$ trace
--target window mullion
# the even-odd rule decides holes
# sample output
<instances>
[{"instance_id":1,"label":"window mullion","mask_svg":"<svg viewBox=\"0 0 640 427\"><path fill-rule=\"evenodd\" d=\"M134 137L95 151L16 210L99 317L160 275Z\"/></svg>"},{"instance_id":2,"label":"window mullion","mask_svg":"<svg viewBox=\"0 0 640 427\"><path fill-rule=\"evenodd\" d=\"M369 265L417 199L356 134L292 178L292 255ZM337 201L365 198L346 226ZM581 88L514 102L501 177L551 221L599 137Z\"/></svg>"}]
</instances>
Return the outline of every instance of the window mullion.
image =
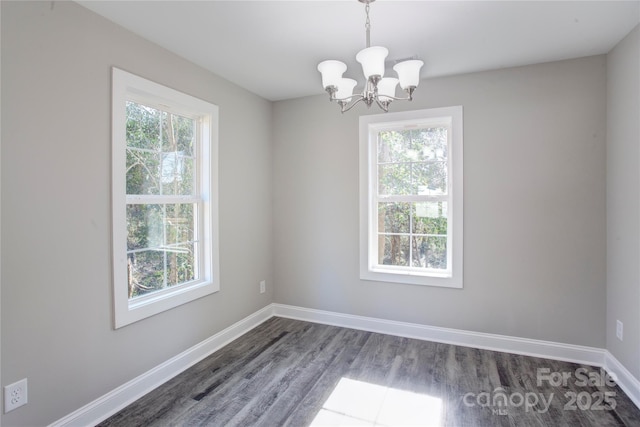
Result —
<instances>
[{"instance_id":1,"label":"window mullion","mask_svg":"<svg viewBox=\"0 0 640 427\"><path fill-rule=\"evenodd\" d=\"M167 243L167 234L166 236L167 228L167 214L166 210L167 206L163 204L162 209L162 224L163 228L162 233L162 244L164 247ZM168 287L168 279L167 256L167 251L162 249L163 255L163 284L162 288L164 289Z\"/></svg>"},{"instance_id":2,"label":"window mullion","mask_svg":"<svg viewBox=\"0 0 640 427\"><path fill-rule=\"evenodd\" d=\"M436 196L428 195L379 195L375 197L376 202L409 202L407 203L415 202L445 202L449 200L449 195L438 195Z\"/></svg>"},{"instance_id":3,"label":"window mullion","mask_svg":"<svg viewBox=\"0 0 640 427\"><path fill-rule=\"evenodd\" d=\"M412 204L409 204L409 266L412 267L413 265L413 241L414 221L413 208Z\"/></svg>"},{"instance_id":4,"label":"window mullion","mask_svg":"<svg viewBox=\"0 0 640 427\"><path fill-rule=\"evenodd\" d=\"M202 199L198 197L190 195L185 196L175 195L164 196L146 195L126 195L126 203L131 205L136 204L184 204L201 203Z\"/></svg>"}]
</instances>

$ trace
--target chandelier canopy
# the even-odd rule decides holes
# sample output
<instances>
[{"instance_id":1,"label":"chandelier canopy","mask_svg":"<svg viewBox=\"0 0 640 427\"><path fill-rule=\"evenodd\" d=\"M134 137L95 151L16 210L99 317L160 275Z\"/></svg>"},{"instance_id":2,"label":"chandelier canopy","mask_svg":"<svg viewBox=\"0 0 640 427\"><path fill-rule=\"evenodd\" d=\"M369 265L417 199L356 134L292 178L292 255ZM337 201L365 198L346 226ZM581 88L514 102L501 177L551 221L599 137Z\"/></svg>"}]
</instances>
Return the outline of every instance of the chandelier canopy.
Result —
<instances>
[{"instance_id":1,"label":"chandelier canopy","mask_svg":"<svg viewBox=\"0 0 640 427\"><path fill-rule=\"evenodd\" d=\"M418 86L420 78L420 70L424 63L420 60L412 59L399 62L392 67L398 77L384 77L385 65L385 60L388 54L388 49L380 46L370 46L370 21L369 14L370 4L376 0L357 0L365 4L366 20L365 24L366 34L366 48L357 53L356 60L361 64L366 82L362 93L354 95L353 90L357 84L356 80L342 77L347 68L346 64L336 60L327 60L319 63L317 68L322 76L322 84L325 90L329 93L330 101L336 101L340 106L343 113L347 111L360 102L364 102L369 108L374 102L387 113L390 103L394 100L412 100L414 90ZM399 98L395 96L397 84L407 93L407 98Z\"/></svg>"}]
</instances>

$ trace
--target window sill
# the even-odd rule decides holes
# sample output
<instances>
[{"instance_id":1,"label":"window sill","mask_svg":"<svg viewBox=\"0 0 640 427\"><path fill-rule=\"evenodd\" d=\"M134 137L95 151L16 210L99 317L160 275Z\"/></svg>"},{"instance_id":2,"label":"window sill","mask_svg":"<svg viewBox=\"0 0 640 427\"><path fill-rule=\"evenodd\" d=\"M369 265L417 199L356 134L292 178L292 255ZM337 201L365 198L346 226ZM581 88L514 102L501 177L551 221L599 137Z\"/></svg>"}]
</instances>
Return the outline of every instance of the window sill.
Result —
<instances>
[{"instance_id":1,"label":"window sill","mask_svg":"<svg viewBox=\"0 0 640 427\"><path fill-rule=\"evenodd\" d=\"M124 304L119 304L117 298L115 308L116 312L115 319L115 327L116 329L179 306L216 292L220 289L214 281L208 281L194 284L176 289L170 292L161 292L160 295L149 295L149 297L138 300L128 301ZM124 302L126 295L122 295L120 300Z\"/></svg>"},{"instance_id":2,"label":"window sill","mask_svg":"<svg viewBox=\"0 0 640 427\"><path fill-rule=\"evenodd\" d=\"M381 268L360 271L360 280L385 282L392 283L439 287L456 288L463 289L462 277L456 277L449 273L425 273L416 271L402 270L393 270Z\"/></svg>"}]
</instances>

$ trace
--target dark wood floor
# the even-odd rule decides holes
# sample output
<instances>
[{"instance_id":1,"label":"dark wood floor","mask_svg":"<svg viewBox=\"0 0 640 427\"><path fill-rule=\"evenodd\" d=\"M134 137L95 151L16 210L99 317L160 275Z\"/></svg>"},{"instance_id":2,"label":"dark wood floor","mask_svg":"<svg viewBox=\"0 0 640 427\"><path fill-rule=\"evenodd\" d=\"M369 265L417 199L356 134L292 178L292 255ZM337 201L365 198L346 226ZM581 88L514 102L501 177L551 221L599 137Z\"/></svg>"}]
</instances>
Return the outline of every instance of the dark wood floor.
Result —
<instances>
[{"instance_id":1,"label":"dark wood floor","mask_svg":"<svg viewBox=\"0 0 640 427\"><path fill-rule=\"evenodd\" d=\"M99 426L306 426L310 425L379 426L424 425L461 427L468 426L640 426L640 411L618 387L607 385L601 369L589 366L411 339L280 318L272 318L103 422Z\"/></svg>"}]
</instances>

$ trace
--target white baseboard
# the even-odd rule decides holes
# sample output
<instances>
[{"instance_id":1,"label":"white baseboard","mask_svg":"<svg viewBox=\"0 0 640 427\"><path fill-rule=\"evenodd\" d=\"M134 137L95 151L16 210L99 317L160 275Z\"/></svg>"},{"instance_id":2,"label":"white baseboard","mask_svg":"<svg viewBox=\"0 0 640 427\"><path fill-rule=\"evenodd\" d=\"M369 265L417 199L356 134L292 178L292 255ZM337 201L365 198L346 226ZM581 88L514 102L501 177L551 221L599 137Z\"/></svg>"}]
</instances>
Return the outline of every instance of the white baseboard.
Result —
<instances>
[{"instance_id":1,"label":"white baseboard","mask_svg":"<svg viewBox=\"0 0 640 427\"><path fill-rule=\"evenodd\" d=\"M640 407L640 382L606 349L499 335L438 327L359 316L278 304L273 304L273 315L281 317L350 328L399 336L463 346L551 359L602 367L614 377L617 383L639 409Z\"/></svg>"},{"instance_id":2,"label":"white baseboard","mask_svg":"<svg viewBox=\"0 0 640 427\"><path fill-rule=\"evenodd\" d=\"M380 319L279 304L271 304L121 386L48 426L51 427L62 427L94 425L109 417L155 388L177 375L232 341L274 316L387 334L417 339L543 358L559 360L602 367L614 375L618 385L640 409L640 382L612 355L605 349L461 330Z\"/></svg>"},{"instance_id":3,"label":"white baseboard","mask_svg":"<svg viewBox=\"0 0 640 427\"><path fill-rule=\"evenodd\" d=\"M411 338L477 348L573 362L603 366L605 350L597 348L507 336L445 328L352 315L283 305L274 304L274 315L276 316L327 324Z\"/></svg>"},{"instance_id":4,"label":"white baseboard","mask_svg":"<svg viewBox=\"0 0 640 427\"><path fill-rule=\"evenodd\" d=\"M605 356L604 367L608 373L612 376L620 387L634 403L640 409L640 381L633 376L611 353L607 351Z\"/></svg>"},{"instance_id":5,"label":"white baseboard","mask_svg":"<svg viewBox=\"0 0 640 427\"><path fill-rule=\"evenodd\" d=\"M272 306L267 306L262 309L239 321L218 333L128 382L50 425L49 427L93 426L109 417L155 388L187 369L232 341L256 327L273 316L272 311Z\"/></svg>"}]
</instances>

